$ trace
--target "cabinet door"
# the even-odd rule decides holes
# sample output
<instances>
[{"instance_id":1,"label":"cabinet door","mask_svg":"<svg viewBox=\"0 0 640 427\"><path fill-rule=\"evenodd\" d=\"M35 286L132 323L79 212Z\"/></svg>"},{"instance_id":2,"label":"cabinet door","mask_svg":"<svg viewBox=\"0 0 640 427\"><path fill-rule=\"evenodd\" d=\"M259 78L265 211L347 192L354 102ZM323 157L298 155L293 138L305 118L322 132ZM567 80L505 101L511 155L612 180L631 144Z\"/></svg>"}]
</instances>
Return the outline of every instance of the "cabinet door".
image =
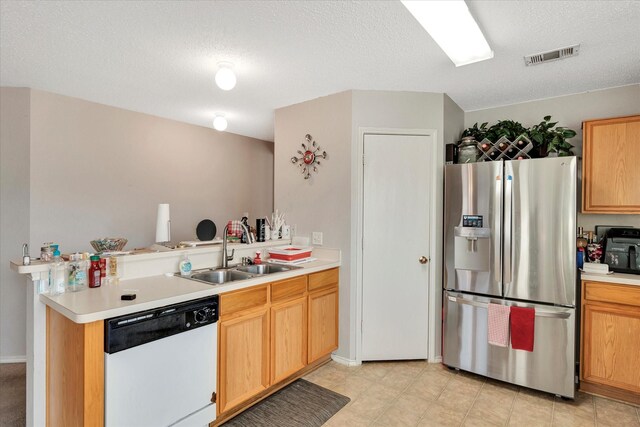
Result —
<instances>
[{"instance_id":1,"label":"cabinet door","mask_svg":"<svg viewBox=\"0 0 640 427\"><path fill-rule=\"evenodd\" d=\"M218 393L219 399L218 412L223 412L245 401L266 389L269 385L269 311L265 309L220 322L219 355L219 388Z\"/></svg>"},{"instance_id":2,"label":"cabinet door","mask_svg":"<svg viewBox=\"0 0 640 427\"><path fill-rule=\"evenodd\" d=\"M640 309L636 307L604 304L592 304L586 303L584 307L583 358L583 379L587 381L619 388L638 393L640 392L640 371L638 367L640 351Z\"/></svg>"},{"instance_id":3,"label":"cabinet door","mask_svg":"<svg viewBox=\"0 0 640 427\"><path fill-rule=\"evenodd\" d=\"M618 213L635 214L640 213L640 168L640 116L632 116L611 119L590 121L584 122L583 137L583 212L590 213Z\"/></svg>"},{"instance_id":4,"label":"cabinet door","mask_svg":"<svg viewBox=\"0 0 640 427\"><path fill-rule=\"evenodd\" d=\"M271 384L275 384L305 367L307 360L307 297L302 297L271 307Z\"/></svg>"},{"instance_id":5,"label":"cabinet door","mask_svg":"<svg viewBox=\"0 0 640 427\"><path fill-rule=\"evenodd\" d=\"M311 363L328 354L338 347L338 286L324 290L315 292L309 294L309 314L308 363Z\"/></svg>"}]
</instances>

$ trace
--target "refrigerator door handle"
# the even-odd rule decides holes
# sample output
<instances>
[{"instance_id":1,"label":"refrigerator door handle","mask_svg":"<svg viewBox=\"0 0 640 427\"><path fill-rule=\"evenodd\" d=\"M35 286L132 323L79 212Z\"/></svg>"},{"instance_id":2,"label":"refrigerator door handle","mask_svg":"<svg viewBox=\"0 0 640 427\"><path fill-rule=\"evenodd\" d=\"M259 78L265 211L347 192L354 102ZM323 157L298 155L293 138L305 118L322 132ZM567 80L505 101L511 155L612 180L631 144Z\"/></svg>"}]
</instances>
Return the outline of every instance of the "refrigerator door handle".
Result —
<instances>
[{"instance_id":1,"label":"refrigerator door handle","mask_svg":"<svg viewBox=\"0 0 640 427\"><path fill-rule=\"evenodd\" d=\"M536 317L558 318L563 319L569 318L572 312L566 311L549 311L536 309L535 313ZM450 295L448 297L449 301L481 308L488 308L488 304L486 303L476 301Z\"/></svg>"},{"instance_id":2,"label":"refrigerator door handle","mask_svg":"<svg viewBox=\"0 0 640 427\"><path fill-rule=\"evenodd\" d=\"M503 185L502 176L498 174L495 181L495 195L493 211L494 219L494 223L493 227L494 233L494 281L500 283L502 280L502 258L501 250L502 242L502 233L501 229L502 227L501 223L502 219L502 193Z\"/></svg>"},{"instance_id":3,"label":"refrigerator door handle","mask_svg":"<svg viewBox=\"0 0 640 427\"><path fill-rule=\"evenodd\" d=\"M505 286L511 283L512 279L512 267L511 258L512 246L511 242L512 238L512 222L513 212L512 189L512 183L513 177L511 171L505 171L505 185L504 208L504 250L503 261L504 265L503 282Z\"/></svg>"}]
</instances>

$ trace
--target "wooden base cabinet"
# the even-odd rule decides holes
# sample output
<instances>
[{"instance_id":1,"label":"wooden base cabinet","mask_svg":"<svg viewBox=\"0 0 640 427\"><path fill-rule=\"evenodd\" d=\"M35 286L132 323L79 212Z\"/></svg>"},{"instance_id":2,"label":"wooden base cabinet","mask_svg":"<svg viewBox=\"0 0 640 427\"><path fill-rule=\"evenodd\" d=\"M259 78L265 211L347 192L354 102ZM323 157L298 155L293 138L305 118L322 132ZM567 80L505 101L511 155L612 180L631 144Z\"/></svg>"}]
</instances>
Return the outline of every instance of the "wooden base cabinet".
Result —
<instances>
[{"instance_id":1,"label":"wooden base cabinet","mask_svg":"<svg viewBox=\"0 0 640 427\"><path fill-rule=\"evenodd\" d=\"M269 386L269 331L268 286L257 287L221 295L220 302L218 377L218 388L217 411L220 413L243 402L264 390Z\"/></svg>"},{"instance_id":2,"label":"wooden base cabinet","mask_svg":"<svg viewBox=\"0 0 640 427\"><path fill-rule=\"evenodd\" d=\"M271 331L272 337L271 360L271 383L277 383L305 367L307 363L307 330L306 326L307 308L307 297L301 297L278 305L271 308Z\"/></svg>"},{"instance_id":3,"label":"wooden base cabinet","mask_svg":"<svg viewBox=\"0 0 640 427\"><path fill-rule=\"evenodd\" d=\"M269 340L269 314L265 309L231 320L220 323L220 382L225 385L220 389L218 403L221 412L240 403L264 390L269 386L269 368L268 364Z\"/></svg>"},{"instance_id":4,"label":"wooden base cabinet","mask_svg":"<svg viewBox=\"0 0 640 427\"><path fill-rule=\"evenodd\" d=\"M338 348L338 304L339 300L338 285L338 281L339 269L333 269L322 272L309 275L309 326L308 363L311 363Z\"/></svg>"},{"instance_id":5,"label":"wooden base cabinet","mask_svg":"<svg viewBox=\"0 0 640 427\"><path fill-rule=\"evenodd\" d=\"M638 404L640 400L640 287L596 282L583 282L581 358L581 389Z\"/></svg>"},{"instance_id":6,"label":"wooden base cabinet","mask_svg":"<svg viewBox=\"0 0 640 427\"><path fill-rule=\"evenodd\" d=\"M275 384L307 366L307 275L277 282L271 285L271 383Z\"/></svg>"},{"instance_id":7,"label":"wooden base cabinet","mask_svg":"<svg viewBox=\"0 0 640 427\"><path fill-rule=\"evenodd\" d=\"M103 321L81 324L75 323L51 308L47 306L46 347L47 351L46 368L46 423L48 427L87 426L99 427L104 425L104 332Z\"/></svg>"},{"instance_id":8,"label":"wooden base cabinet","mask_svg":"<svg viewBox=\"0 0 640 427\"><path fill-rule=\"evenodd\" d=\"M218 419L215 423L223 422L294 379L299 375L325 362L338 345L338 268L227 293L220 295L220 310L218 354L218 394L217 405Z\"/></svg>"}]
</instances>

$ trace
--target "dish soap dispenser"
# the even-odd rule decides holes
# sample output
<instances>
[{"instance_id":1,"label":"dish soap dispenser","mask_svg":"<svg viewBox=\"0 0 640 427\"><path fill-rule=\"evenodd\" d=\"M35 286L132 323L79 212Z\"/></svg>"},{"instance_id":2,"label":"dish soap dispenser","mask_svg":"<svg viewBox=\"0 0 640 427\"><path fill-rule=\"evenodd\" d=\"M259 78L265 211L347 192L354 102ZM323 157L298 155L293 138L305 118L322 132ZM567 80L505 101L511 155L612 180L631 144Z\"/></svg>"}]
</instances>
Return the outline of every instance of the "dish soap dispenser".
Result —
<instances>
[{"instance_id":1,"label":"dish soap dispenser","mask_svg":"<svg viewBox=\"0 0 640 427\"><path fill-rule=\"evenodd\" d=\"M183 276L190 276L192 270L192 266L191 262L188 257L187 253L185 253L183 259L180 261L179 266L180 274Z\"/></svg>"}]
</instances>

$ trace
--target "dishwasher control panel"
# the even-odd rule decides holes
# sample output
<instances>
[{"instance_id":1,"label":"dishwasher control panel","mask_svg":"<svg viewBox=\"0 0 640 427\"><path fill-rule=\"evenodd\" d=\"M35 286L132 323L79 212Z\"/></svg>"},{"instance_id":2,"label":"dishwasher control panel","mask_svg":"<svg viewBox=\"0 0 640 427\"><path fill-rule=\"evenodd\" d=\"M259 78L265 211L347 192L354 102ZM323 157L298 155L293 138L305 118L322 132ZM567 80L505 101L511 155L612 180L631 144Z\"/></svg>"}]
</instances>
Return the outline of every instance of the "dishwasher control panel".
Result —
<instances>
[{"instance_id":1,"label":"dishwasher control panel","mask_svg":"<svg viewBox=\"0 0 640 427\"><path fill-rule=\"evenodd\" d=\"M186 313L187 324L188 328L190 325L196 325L207 324L218 320L218 313L217 306L207 306Z\"/></svg>"},{"instance_id":2,"label":"dishwasher control panel","mask_svg":"<svg viewBox=\"0 0 640 427\"><path fill-rule=\"evenodd\" d=\"M219 295L214 296L144 311L117 317L105 320L104 347L105 353L111 354L193 329L217 322L219 315Z\"/></svg>"}]
</instances>

